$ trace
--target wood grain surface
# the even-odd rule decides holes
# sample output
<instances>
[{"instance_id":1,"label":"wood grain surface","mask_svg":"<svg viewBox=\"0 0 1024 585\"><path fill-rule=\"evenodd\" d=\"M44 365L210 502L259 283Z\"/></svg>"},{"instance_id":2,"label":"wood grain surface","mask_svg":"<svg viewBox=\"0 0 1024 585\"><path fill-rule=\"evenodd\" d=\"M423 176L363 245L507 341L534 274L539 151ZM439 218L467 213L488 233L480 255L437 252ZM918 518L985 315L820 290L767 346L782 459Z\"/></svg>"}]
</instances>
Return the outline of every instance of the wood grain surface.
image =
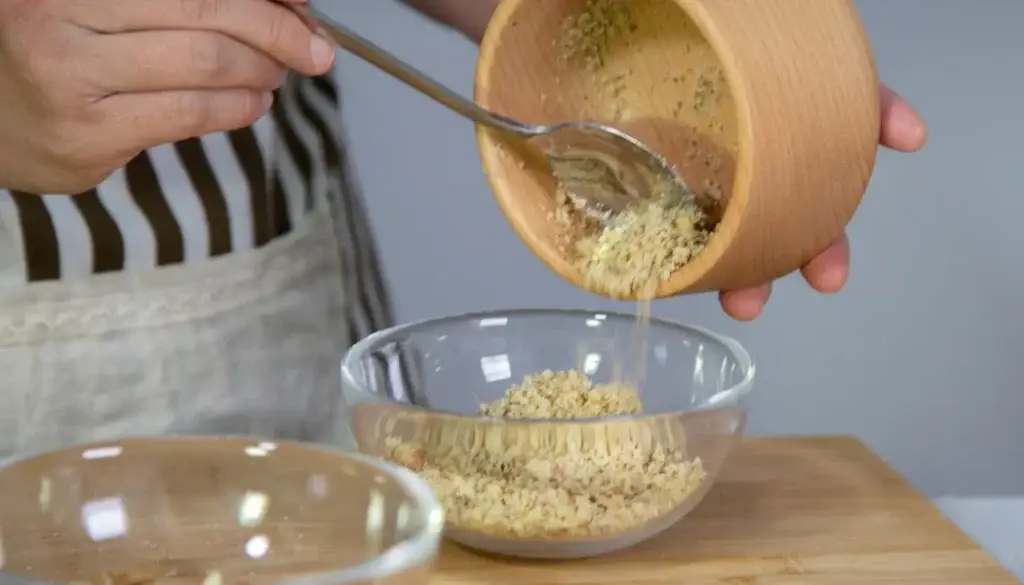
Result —
<instances>
[{"instance_id":1,"label":"wood grain surface","mask_svg":"<svg viewBox=\"0 0 1024 585\"><path fill-rule=\"evenodd\" d=\"M856 439L843 437L748 439L734 452L714 489L691 515L658 538L618 554L582 561L560 562L524 561L485 557L446 542L432 585L539 585L552 584L593 585L660 584L821 584L890 583L899 585L969 583L993 585L1019 582L879 458Z\"/></svg>"},{"instance_id":2,"label":"wood grain surface","mask_svg":"<svg viewBox=\"0 0 1024 585\"><path fill-rule=\"evenodd\" d=\"M664 156L700 196L705 190L722 217L705 249L661 284L655 296L735 289L770 281L796 270L831 244L841 233L863 197L877 154L880 123L877 74L868 40L852 0L629 0L625 24L610 10L588 12L587 0L502 0L481 44L475 80L475 100L483 107L527 123L550 124L583 119L608 123L628 132ZM546 161L504 134L477 125L477 141L484 171L501 209L524 243L555 272L578 286L588 288L573 255L565 252L565 229L553 220L555 185ZM590 22L579 33L600 63L596 69L567 56L565 22L579 21Z\"/></svg>"}]
</instances>

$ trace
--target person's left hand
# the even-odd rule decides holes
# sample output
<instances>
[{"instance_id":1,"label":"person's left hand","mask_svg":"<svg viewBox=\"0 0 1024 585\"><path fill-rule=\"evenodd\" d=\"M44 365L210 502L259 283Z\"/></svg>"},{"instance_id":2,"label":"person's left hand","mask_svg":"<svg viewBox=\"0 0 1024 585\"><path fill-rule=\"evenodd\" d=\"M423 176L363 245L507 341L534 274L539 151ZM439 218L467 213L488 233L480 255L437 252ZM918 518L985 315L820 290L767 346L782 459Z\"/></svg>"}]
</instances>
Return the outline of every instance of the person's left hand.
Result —
<instances>
[{"instance_id":1,"label":"person's left hand","mask_svg":"<svg viewBox=\"0 0 1024 585\"><path fill-rule=\"evenodd\" d=\"M927 139L927 130L924 122L909 104L895 92L883 84L880 91L881 113L881 127L880 142L882 146L901 152L914 152L923 147ZM850 250L846 234L800 270L803 277L812 288L821 293L830 294L838 292L845 284L849 276ZM760 286L746 289L720 292L719 298L724 311L733 318L742 321L751 321L760 315L771 294L772 284L767 283Z\"/></svg>"}]
</instances>

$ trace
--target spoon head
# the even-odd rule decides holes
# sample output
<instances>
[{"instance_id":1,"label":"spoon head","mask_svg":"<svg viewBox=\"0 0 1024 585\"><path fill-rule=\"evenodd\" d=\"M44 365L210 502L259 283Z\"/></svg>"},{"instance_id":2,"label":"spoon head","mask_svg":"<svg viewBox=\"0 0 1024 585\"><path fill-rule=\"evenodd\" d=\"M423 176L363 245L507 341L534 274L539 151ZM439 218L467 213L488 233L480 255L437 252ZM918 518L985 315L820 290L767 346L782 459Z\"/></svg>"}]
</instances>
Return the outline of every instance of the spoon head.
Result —
<instances>
[{"instance_id":1,"label":"spoon head","mask_svg":"<svg viewBox=\"0 0 1024 585\"><path fill-rule=\"evenodd\" d=\"M693 199L693 193L676 171L660 156L634 137L615 128L592 122L574 122L554 126L530 140L543 150L555 177L562 186L600 212L618 213L638 201L655 201L666 206L674 206Z\"/></svg>"}]
</instances>

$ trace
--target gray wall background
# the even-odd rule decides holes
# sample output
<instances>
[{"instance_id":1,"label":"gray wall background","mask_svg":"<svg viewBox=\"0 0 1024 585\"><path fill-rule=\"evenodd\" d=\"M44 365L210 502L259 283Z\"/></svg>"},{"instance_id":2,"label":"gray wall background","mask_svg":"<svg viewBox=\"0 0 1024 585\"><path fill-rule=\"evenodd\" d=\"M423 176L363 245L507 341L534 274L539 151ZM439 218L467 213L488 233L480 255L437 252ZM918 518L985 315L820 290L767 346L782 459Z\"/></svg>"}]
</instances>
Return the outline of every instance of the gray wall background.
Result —
<instances>
[{"instance_id":1,"label":"gray wall background","mask_svg":"<svg viewBox=\"0 0 1024 585\"><path fill-rule=\"evenodd\" d=\"M749 347L760 367L750 429L753 434L851 433L859 436L929 495L1024 494L1024 383L1021 371L1024 360L1024 199L1020 182L1024 164L1024 37L1020 33L1024 3L1001 0L860 0L859 5L874 46L883 78L913 101L930 123L931 145L919 155L882 154L864 204L849 229L854 248L854 273L847 289L835 298L813 295L796 276L779 283L766 314L754 324L737 324L724 317L712 295L669 300L654 305L658 316L705 325L738 338ZM579 292L551 273L521 245L503 219L482 176L470 124L347 55L340 62L346 102L345 113L359 180L365 190L400 319L408 320L485 308L534 307L578 307L633 311L632 304L613 303ZM355 0L332 4L338 18L455 88L471 92L476 46L387 0Z\"/></svg>"}]
</instances>

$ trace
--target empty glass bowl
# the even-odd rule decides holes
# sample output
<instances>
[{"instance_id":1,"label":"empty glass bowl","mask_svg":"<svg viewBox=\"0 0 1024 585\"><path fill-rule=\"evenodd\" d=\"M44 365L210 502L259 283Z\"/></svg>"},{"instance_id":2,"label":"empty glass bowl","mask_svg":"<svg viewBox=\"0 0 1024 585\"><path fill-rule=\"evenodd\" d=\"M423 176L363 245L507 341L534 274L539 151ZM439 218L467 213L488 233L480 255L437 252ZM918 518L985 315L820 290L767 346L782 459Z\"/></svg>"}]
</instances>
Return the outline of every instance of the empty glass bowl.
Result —
<instances>
[{"instance_id":1,"label":"empty glass bowl","mask_svg":"<svg viewBox=\"0 0 1024 585\"><path fill-rule=\"evenodd\" d=\"M75 447L6 463L0 469L0 548L3 574L0 582L70 582L112 585L147 585L151 583L180 583L184 585L218 585L380 583L399 585L425 585L438 550L443 514L429 487L409 471L366 456L283 442L275 443L243 438L144 438Z\"/></svg>"},{"instance_id":2,"label":"empty glass bowl","mask_svg":"<svg viewBox=\"0 0 1024 585\"><path fill-rule=\"evenodd\" d=\"M364 453L393 460L420 472L436 489L443 474L447 487L437 490L447 511L446 536L466 546L502 555L538 558L576 558L598 555L632 546L657 534L678 521L704 497L746 423L745 403L754 382L754 365L740 343L708 331L656 319L639 329L634 315L558 310L520 310L469 314L414 323L379 332L354 345L342 360L343 393L349 406L356 443ZM479 405L501 398L508 387L526 376L548 370L579 370L597 383L635 381L645 407L644 414L585 420L509 420L479 416ZM676 480L644 492L654 473L651 461L661 461L670 451ZM647 459L640 471L618 478L623 453ZM519 506L523 510L489 509L483 496ZM589 486L599 479L621 487L594 494ZM571 527L544 527L544 513ZM517 512L531 527L510 525ZM678 475L692 472L697 480L679 483ZM472 467L485 460L485 470ZM524 477L534 482L527 491Z\"/></svg>"}]
</instances>

